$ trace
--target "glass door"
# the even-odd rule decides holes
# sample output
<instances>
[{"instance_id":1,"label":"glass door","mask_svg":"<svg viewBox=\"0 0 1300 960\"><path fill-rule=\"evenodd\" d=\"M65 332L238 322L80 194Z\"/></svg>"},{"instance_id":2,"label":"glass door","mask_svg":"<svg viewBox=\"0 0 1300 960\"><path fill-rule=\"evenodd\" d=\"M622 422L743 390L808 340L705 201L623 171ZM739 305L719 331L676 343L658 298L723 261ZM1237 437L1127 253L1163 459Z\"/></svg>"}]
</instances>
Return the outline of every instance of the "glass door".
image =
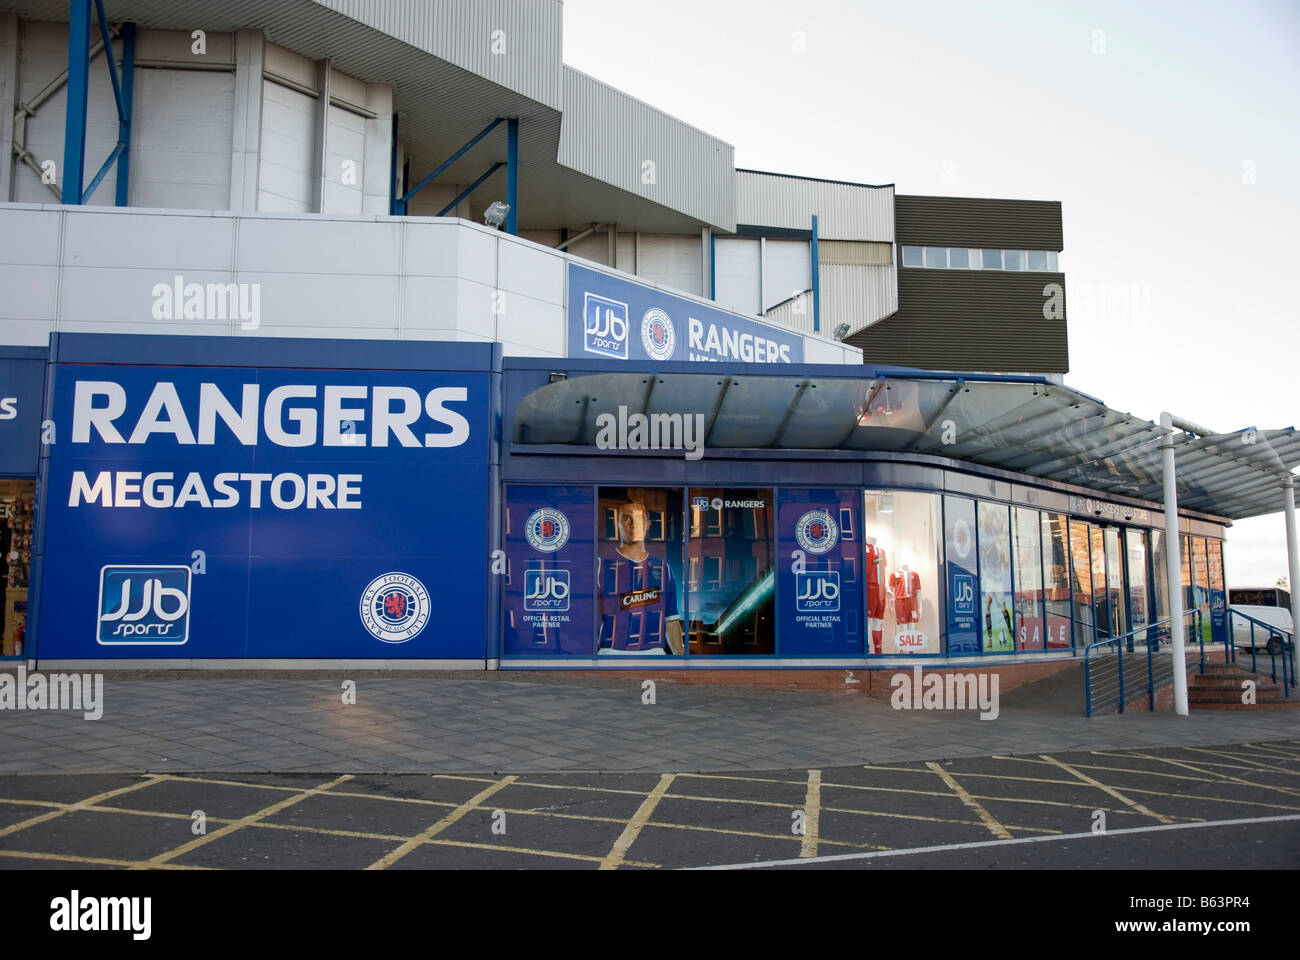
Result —
<instances>
[{"instance_id":1,"label":"glass door","mask_svg":"<svg viewBox=\"0 0 1300 960\"><path fill-rule=\"evenodd\" d=\"M1152 619L1148 586L1148 558L1147 537L1145 531L1130 528L1125 531L1127 555L1129 630L1138 630L1147 625ZM1145 633L1133 637L1136 642L1147 643L1147 637Z\"/></svg>"},{"instance_id":2,"label":"glass door","mask_svg":"<svg viewBox=\"0 0 1300 960\"><path fill-rule=\"evenodd\" d=\"M1110 636L1121 636L1128 630L1125 606L1126 587L1124 573L1124 560L1121 550L1121 532L1119 527L1104 527L1105 560L1106 566L1106 589Z\"/></svg>"}]
</instances>

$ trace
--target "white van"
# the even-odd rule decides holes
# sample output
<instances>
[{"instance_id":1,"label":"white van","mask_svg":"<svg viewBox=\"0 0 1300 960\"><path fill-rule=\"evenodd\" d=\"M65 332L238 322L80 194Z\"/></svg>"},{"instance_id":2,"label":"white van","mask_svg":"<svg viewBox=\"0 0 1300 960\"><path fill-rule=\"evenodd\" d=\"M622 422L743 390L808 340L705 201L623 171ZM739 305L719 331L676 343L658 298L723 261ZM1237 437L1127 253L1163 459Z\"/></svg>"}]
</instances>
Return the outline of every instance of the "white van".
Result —
<instances>
[{"instance_id":1,"label":"white van","mask_svg":"<svg viewBox=\"0 0 1300 960\"><path fill-rule=\"evenodd\" d=\"M1287 590L1276 587L1229 588L1229 609L1245 615L1258 622L1253 624L1241 616L1231 616L1234 646L1251 648L1253 625L1253 645L1257 648L1263 648L1269 653L1281 653L1285 641L1289 645L1294 629L1290 608L1290 595Z\"/></svg>"}]
</instances>

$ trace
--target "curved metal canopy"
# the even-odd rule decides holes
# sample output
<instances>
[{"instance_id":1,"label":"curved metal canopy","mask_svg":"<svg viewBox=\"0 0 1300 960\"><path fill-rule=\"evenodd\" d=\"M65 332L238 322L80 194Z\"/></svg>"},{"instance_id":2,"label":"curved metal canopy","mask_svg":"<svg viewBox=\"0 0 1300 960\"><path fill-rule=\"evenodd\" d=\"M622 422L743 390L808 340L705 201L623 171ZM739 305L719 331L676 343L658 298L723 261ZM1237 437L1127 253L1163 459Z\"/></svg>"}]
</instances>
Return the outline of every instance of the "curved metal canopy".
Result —
<instances>
[{"instance_id":1,"label":"curved metal canopy","mask_svg":"<svg viewBox=\"0 0 1300 960\"><path fill-rule=\"evenodd\" d=\"M864 377L800 376L786 368L778 374L608 372L573 376L534 390L521 400L515 414L515 444L595 446L600 414L660 416L701 415L708 448L911 452L939 456L1159 503L1163 500L1160 442L1165 432L1158 424L1110 408L1098 400L1062 385L945 374ZM1293 428L1262 430L1251 428L1213 436L1174 433L1179 506L1236 520L1283 510L1282 481L1300 462L1300 435Z\"/></svg>"}]
</instances>

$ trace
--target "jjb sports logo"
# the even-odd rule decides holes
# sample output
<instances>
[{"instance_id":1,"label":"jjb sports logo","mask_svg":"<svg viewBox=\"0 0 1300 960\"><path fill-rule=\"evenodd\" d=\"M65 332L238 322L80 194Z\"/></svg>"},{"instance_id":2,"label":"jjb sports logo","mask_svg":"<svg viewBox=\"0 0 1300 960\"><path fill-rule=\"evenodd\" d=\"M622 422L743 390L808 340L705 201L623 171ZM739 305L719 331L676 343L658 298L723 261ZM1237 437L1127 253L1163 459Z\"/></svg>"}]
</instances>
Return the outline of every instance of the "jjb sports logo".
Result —
<instances>
[{"instance_id":1,"label":"jjb sports logo","mask_svg":"<svg viewBox=\"0 0 1300 960\"><path fill-rule=\"evenodd\" d=\"M587 292L584 296L584 350L590 353L622 360L628 359L628 304Z\"/></svg>"},{"instance_id":2,"label":"jjb sports logo","mask_svg":"<svg viewBox=\"0 0 1300 960\"><path fill-rule=\"evenodd\" d=\"M560 612L569 610L570 578L569 570L535 570L529 569L525 573L524 611L545 612Z\"/></svg>"},{"instance_id":3,"label":"jjb sports logo","mask_svg":"<svg viewBox=\"0 0 1300 960\"><path fill-rule=\"evenodd\" d=\"M184 645L188 640L190 603L191 571L188 566L159 566L109 565L101 568L99 595L97 610L97 642L102 645Z\"/></svg>"},{"instance_id":4,"label":"jjb sports logo","mask_svg":"<svg viewBox=\"0 0 1300 960\"><path fill-rule=\"evenodd\" d=\"M817 571L796 574L796 613L815 613L838 612L840 608L840 584L838 571Z\"/></svg>"},{"instance_id":5,"label":"jjb sports logo","mask_svg":"<svg viewBox=\"0 0 1300 960\"><path fill-rule=\"evenodd\" d=\"M823 554L833 549L838 542L839 535L838 526L826 510L819 509L807 512L800 517L795 526L796 538L801 548L812 554Z\"/></svg>"},{"instance_id":6,"label":"jjb sports logo","mask_svg":"<svg viewBox=\"0 0 1300 960\"><path fill-rule=\"evenodd\" d=\"M363 593L360 604L360 616L364 627L378 640L388 643L403 643L413 638L423 630L430 616L430 598L424 586L417 578L398 572L390 572L372 580Z\"/></svg>"},{"instance_id":7,"label":"jjb sports logo","mask_svg":"<svg viewBox=\"0 0 1300 960\"><path fill-rule=\"evenodd\" d=\"M665 361L672 357L675 347L675 330L669 315L659 308L652 308L644 314L641 327L642 345L648 356L654 360Z\"/></svg>"},{"instance_id":8,"label":"jjb sports logo","mask_svg":"<svg viewBox=\"0 0 1300 960\"><path fill-rule=\"evenodd\" d=\"M570 526L566 516L555 508L542 508L533 512L528 518L525 525L525 535L530 545L537 551L548 553L555 552L562 548L569 538Z\"/></svg>"},{"instance_id":9,"label":"jjb sports logo","mask_svg":"<svg viewBox=\"0 0 1300 960\"><path fill-rule=\"evenodd\" d=\"M975 612L974 591L974 578L966 574L955 574L953 580L953 613L962 616L973 616Z\"/></svg>"}]
</instances>

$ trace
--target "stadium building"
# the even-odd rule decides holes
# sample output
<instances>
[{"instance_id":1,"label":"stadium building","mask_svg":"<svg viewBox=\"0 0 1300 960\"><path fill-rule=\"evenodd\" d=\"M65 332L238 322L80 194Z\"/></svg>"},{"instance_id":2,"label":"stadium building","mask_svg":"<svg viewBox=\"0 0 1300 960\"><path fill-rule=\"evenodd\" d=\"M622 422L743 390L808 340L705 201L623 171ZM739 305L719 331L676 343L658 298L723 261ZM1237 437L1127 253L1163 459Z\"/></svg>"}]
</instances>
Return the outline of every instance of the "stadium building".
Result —
<instances>
[{"instance_id":1,"label":"stadium building","mask_svg":"<svg viewBox=\"0 0 1300 960\"><path fill-rule=\"evenodd\" d=\"M0 577L5 584L3 655L49 665L511 667L860 667L1076 658L1086 646L1197 608L1216 640L1226 635L1224 531L1234 519L1288 510L1296 581L1292 482L1300 441L1292 429L1216 432L1179 420L1157 426L1064 385L1069 352L1059 203L895 195L895 188L735 168L733 146L563 64L560 0L0 0ZM1176 454L1176 482L1164 484L1162 447Z\"/></svg>"}]
</instances>

